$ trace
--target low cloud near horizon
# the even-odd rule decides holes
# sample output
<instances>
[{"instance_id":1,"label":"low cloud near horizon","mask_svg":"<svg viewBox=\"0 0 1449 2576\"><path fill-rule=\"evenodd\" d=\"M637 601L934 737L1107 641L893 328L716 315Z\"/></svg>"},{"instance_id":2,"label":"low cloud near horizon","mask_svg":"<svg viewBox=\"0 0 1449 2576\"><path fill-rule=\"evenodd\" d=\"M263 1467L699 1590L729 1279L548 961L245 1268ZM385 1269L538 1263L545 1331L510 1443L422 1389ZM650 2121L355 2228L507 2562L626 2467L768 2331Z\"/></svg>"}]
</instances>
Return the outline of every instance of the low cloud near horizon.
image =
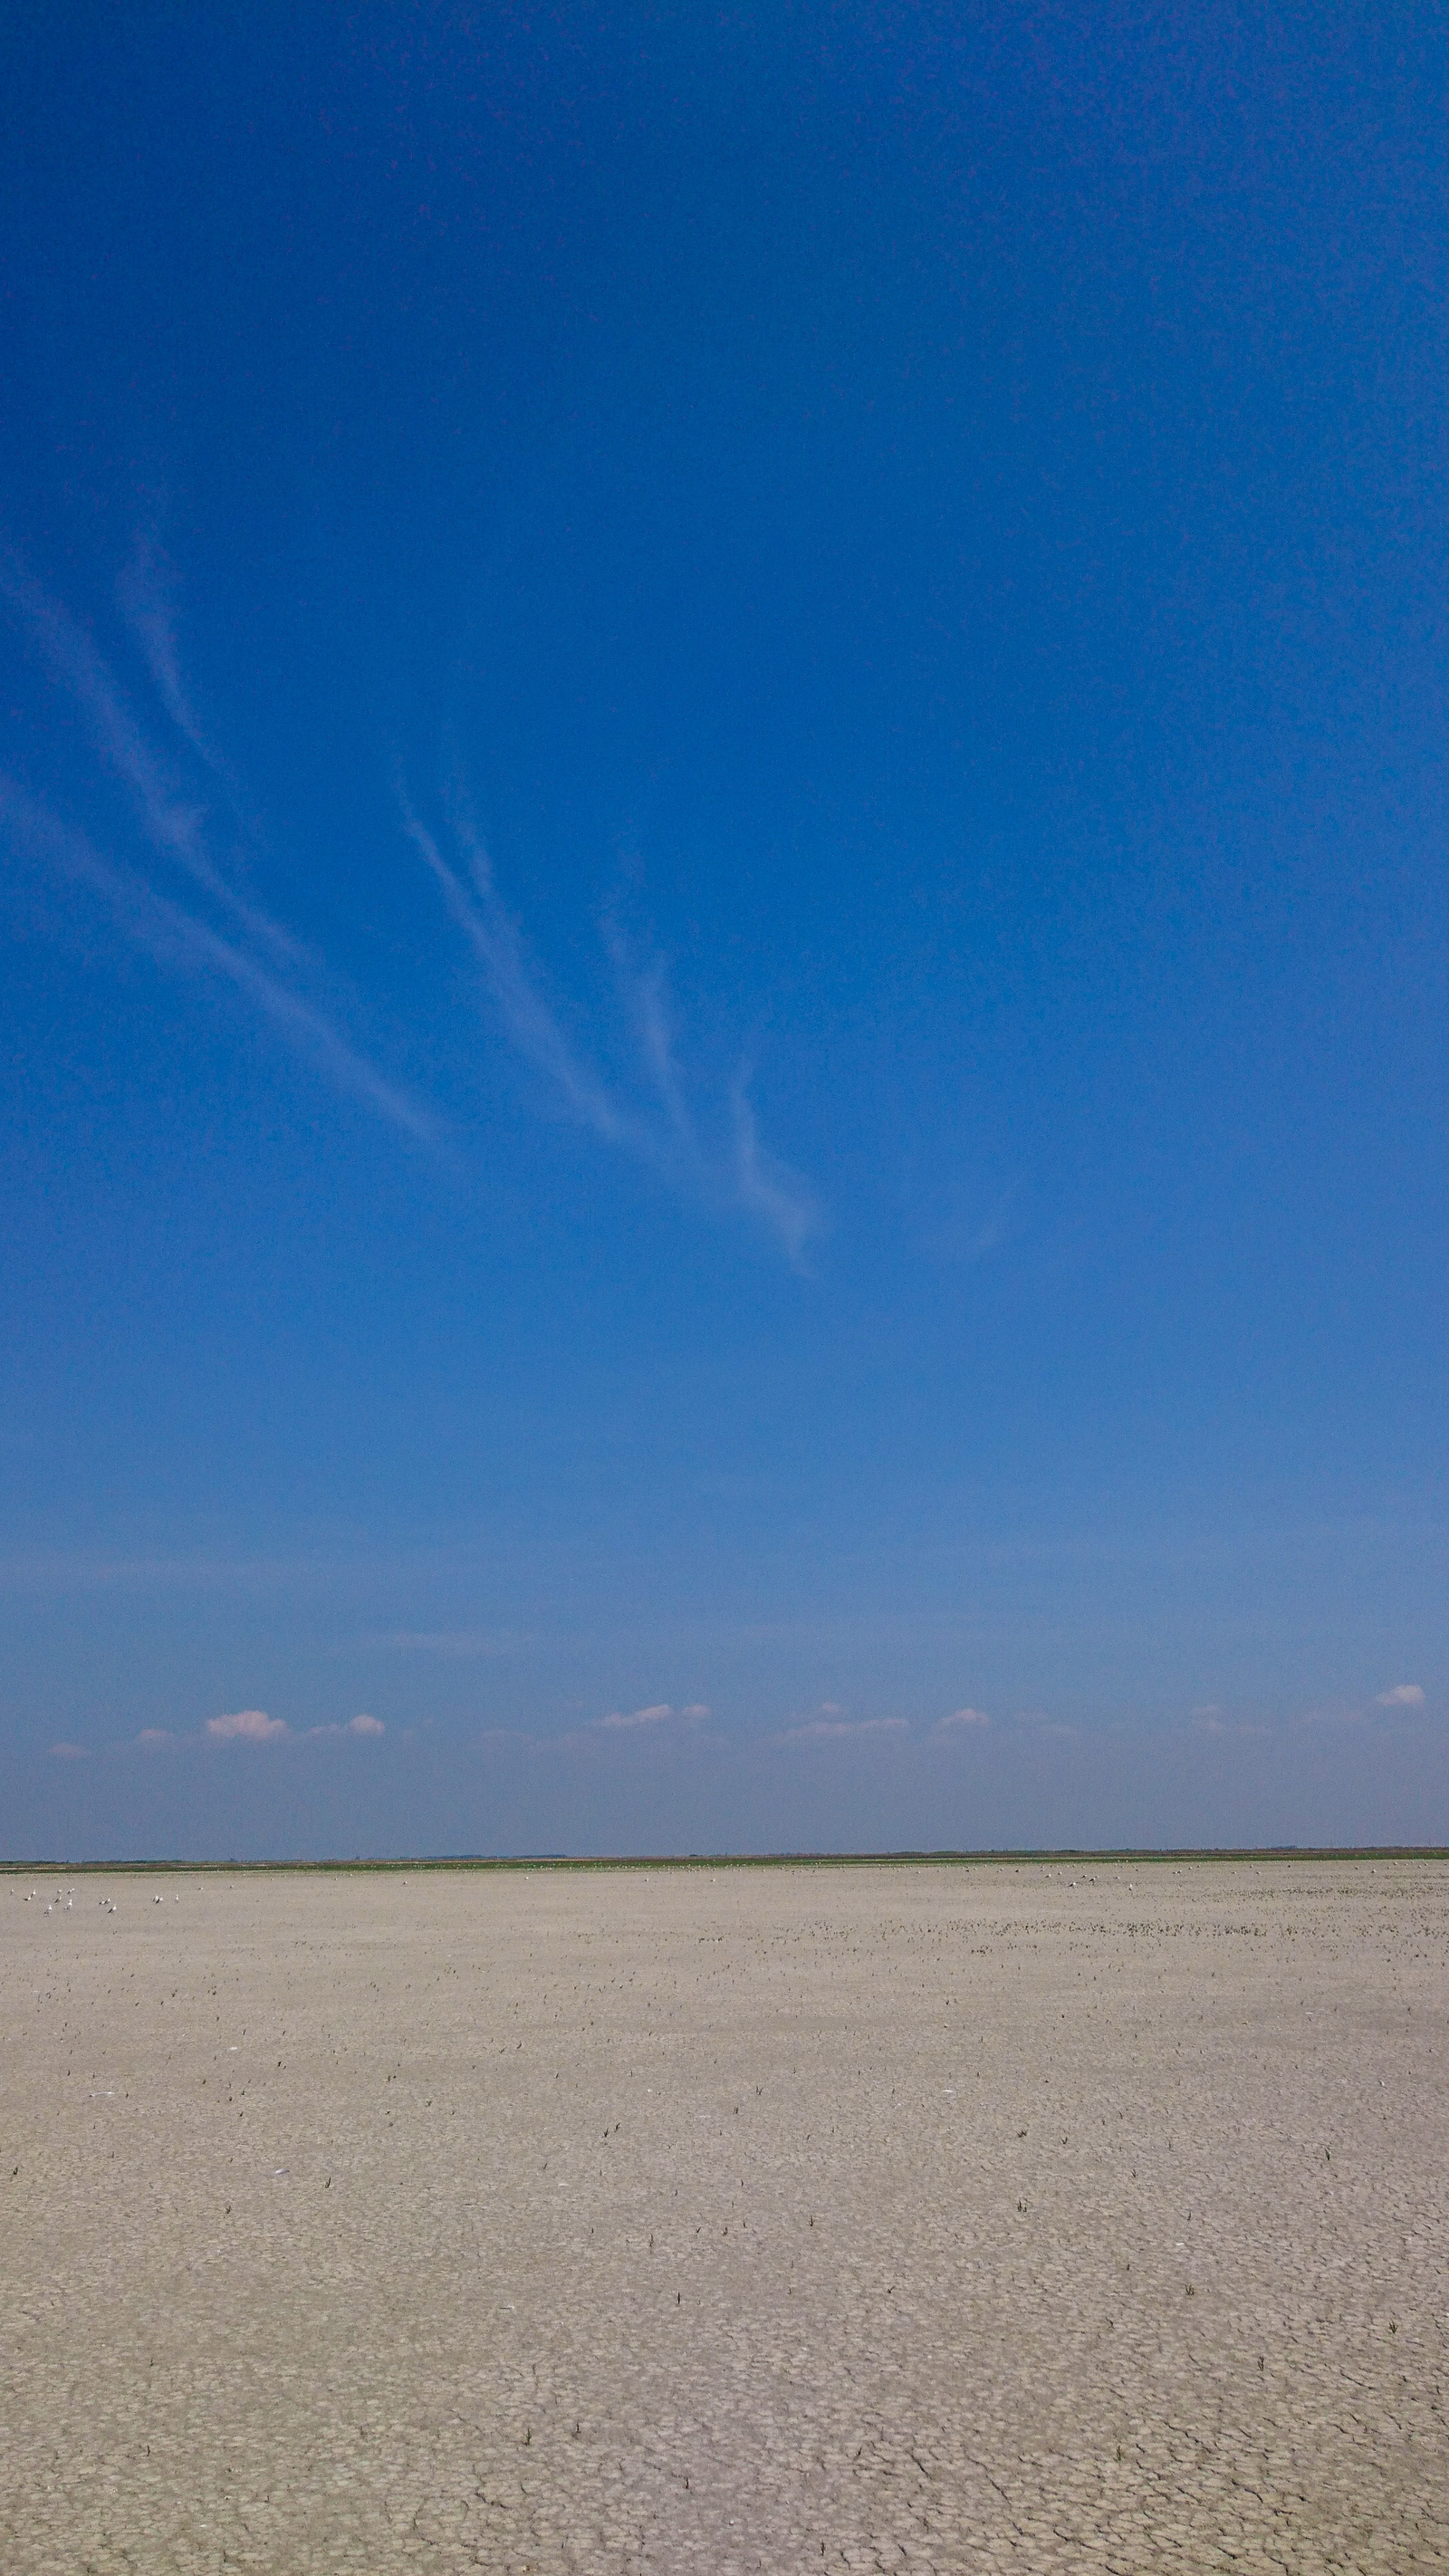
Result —
<instances>
[{"instance_id":1,"label":"low cloud near horizon","mask_svg":"<svg viewBox=\"0 0 1449 2576\"><path fill-rule=\"evenodd\" d=\"M908 1721L902 1718L882 1718L854 1721L835 1716L822 1715L783 1730L774 1740L781 1744L861 1741L880 1738L898 1738L910 1733Z\"/></svg>"},{"instance_id":2,"label":"low cloud near horizon","mask_svg":"<svg viewBox=\"0 0 1449 2576\"><path fill-rule=\"evenodd\" d=\"M222 1715L205 1721L205 1734L214 1741L242 1740L252 1742L271 1741L289 1733L286 1721L272 1718L260 1710L246 1710L229 1715Z\"/></svg>"},{"instance_id":3,"label":"low cloud near horizon","mask_svg":"<svg viewBox=\"0 0 1449 2576\"><path fill-rule=\"evenodd\" d=\"M613 1711L593 1723L595 1731L617 1732L654 1727L673 1720L687 1724L698 1724L709 1718L711 1712L709 1705L702 1703L688 1704L677 1709L671 1703L658 1703L641 1707L631 1712Z\"/></svg>"},{"instance_id":4,"label":"low cloud near horizon","mask_svg":"<svg viewBox=\"0 0 1449 2576\"><path fill-rule=\"evenodd\" d=\"M995 1745L1004 1758L1014 1740L1077 1739L1085 1730L1036 1710L998 1721L971 1703L929 1718L848 1716L837 1701L821 1700L777 1728L758 1731L727 1722L711 1724L715 1713L708 1702L652 1702L631 1709L615 1708L555 1735L508 1728L485 1728L484 1740L560 1754L592 1744L679 1746L690 1741L792 1752L809 1750L909 1755L969 1744ZM349 1719L298 1726L257 1707L207 1717L190 1729L149 1725L109 1746L61 1739L46 1747L50 1762L78 1767L107 1752L126 1749L152 1754L234 1745L293 1747L379 1741L389 1733L382 1719L361 1711ZM1196 1705L1183 1730L1201 1738L1266 1740L1300 1731L1371 1725L1378 1712L1409 1724L1430 1722L1427 1691L1418 1682L1400 1682L1366 1700L1269 1717L1227 1716L1214 1702Z\"/></svg>"},{"instance_id":5,"label":"low cloud near horizon","mask_svg":"<svg viewBox=\"0 0 1449 2576\"><path fill-rule=\"evenodd\" d=\"M367 1713L360 1713L347 1722L318 1724L295 1733L284 1719L274 1718L260 1709L248 1709L207 1719L196 1735L189 1738L163 1728L149 1727L141 1729L133 1740L138 1747L148 1750L180 1746L187 1742L255 1744L353 1738L377 1739L386 1733L384 1722Z\"/></svg>"}]
</instances>

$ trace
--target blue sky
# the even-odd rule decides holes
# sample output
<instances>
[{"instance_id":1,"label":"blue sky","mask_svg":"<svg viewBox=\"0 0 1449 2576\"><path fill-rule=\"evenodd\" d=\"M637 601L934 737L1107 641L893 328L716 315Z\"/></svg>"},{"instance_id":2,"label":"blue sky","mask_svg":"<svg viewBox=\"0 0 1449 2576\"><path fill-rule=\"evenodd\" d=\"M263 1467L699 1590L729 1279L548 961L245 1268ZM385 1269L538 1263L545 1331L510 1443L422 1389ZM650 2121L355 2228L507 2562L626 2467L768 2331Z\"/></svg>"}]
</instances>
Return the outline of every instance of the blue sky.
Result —
<instances>
[{"instance_id":1,"label":"blue sky","mask_svg":"<svg viewBox=\"0 0 1449 2576\"><path fill-rule=\"evenodd\" d=\"M68 10L2 38L4 295L0 303L0 1848L17 1855L1449 1838L1445 1279L1446 42L1433 13L931 7Z\"/></svg>"}]
</instances>

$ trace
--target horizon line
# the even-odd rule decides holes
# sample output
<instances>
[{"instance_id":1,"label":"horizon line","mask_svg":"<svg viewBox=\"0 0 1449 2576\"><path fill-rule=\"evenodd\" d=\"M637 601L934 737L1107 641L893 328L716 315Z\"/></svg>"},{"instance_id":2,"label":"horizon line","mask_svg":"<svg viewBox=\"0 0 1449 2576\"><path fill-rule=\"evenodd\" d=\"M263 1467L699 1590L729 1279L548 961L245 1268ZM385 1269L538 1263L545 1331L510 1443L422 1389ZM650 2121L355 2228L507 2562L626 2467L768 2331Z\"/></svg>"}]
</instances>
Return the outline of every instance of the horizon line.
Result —
<instances>
[{"instance_id":1,"label":"horizon line","mask_svg":"<svg viewBox=\"0 0 1449 2576\"><path fill-rule=\"evenodd\" d=\"M545 1853L362 1855L346 1858L68 1860L58 1859L0 1860L0 1875L53 1874L254 1874L430 1871L609 1870L1031 1864L1058 1862L1150 1865L1171 1862L1449 1860L1449 1845L1323 1845L1279 1844L1255 1846L1175 1846L910 1848L870 1851L795 1850L791 1851L585 1854Z\"/></svg>"}]
</instances>

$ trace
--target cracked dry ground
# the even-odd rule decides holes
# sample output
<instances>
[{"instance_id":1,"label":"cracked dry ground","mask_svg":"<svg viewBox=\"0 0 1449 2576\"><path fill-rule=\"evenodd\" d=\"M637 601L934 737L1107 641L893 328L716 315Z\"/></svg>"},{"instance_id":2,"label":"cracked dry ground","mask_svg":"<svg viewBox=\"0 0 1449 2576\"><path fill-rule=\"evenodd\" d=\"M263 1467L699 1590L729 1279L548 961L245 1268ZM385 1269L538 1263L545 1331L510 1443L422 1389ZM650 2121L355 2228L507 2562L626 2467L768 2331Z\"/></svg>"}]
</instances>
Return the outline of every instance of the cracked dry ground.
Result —
<instances>
[{"instance_id":1,"label":"cracked dry ground","mask_svg":"<svg viewBox=\"0 0 1449 2576\"><path fill-rule=\"evenodd\" d=\"M1440 2569L1449 2563L1449 2459L1445 2430L1449 1867L1363 1863L954 1866L90 1878L0 1880L3 2352L0 2356L0 2564L7 2570L527 2571L909 2569Z\"/></svg>"}]
</instances>

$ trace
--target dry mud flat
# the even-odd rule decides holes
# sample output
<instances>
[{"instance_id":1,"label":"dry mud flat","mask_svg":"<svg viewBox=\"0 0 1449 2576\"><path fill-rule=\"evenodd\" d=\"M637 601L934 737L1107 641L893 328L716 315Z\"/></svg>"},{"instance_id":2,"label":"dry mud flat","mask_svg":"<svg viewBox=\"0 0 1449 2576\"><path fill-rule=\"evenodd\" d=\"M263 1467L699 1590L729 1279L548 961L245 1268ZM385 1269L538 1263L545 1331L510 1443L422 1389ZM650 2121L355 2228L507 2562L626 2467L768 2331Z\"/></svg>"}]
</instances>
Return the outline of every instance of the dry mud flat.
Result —
<instances>
[{"instance_id":1,"label":"dry mud flat","mask_svg":"<svg viewBox=\"0 0 1449 2576\"><path fill-rule=\"evenodd\" d=\"M1442 2570L1449 2562L1446 2420L1449 1865L1359 1862L77 1878L0 1878L0 2287L0 2566L11 2576L121 2570L521 2570L1118 2569Z\"/></svg>"}]
</instances>

